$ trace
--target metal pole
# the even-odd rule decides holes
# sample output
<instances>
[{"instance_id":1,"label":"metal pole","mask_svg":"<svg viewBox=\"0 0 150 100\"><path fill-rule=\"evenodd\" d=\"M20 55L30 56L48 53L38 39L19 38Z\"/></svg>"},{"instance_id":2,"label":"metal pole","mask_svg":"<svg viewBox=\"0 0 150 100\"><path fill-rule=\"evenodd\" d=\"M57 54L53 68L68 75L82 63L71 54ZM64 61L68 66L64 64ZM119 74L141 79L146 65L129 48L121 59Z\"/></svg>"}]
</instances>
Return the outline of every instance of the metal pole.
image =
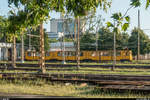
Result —
<instances>
[{"instance_id":1,"label":"metal pole","mask_svg":"<svg viewBox=\"0 0 150 100\"><path fill-rule=\"evenodd\" d=\"M98 54L98 58L99 60L96 62L100 62L100 57L98 50L98 38L99 34L98 33L99 21L98 21L96 29L96 57ZM98 19L97 17L96 20Z\"/></svg>"},{"instance_id":2,"label":"metal pole","mask_svg":"<svg viewBox=\"0 0 150 100\"><path fill-rule=\"evenodd\" d=\"M62 33L59 35L61 36L60 39L61 50L62 62L63 64L63 42Z\"/></svg>"},{"instance_id":3,"label":"metal pole","mask_svg":"<svg viewBox=\"0 0 150 100\"><path fill-rule=\"evenodd\" d=\"M65 57L65 47L64 36L62 36L63 46L63 64L66 64Z\"/></svg>"},{"instance_id":4,"label":"metal pole","mask_svg":"<svg viewBox=\"0 0 150 100\"><path fill-rule=\"evenodd\" d=\"M101 58L99 57L98 48L98 33L96 28L96 57L98 54L98 58ZM100 60L96 62L98 62L101 60L99 59Z\"/></svg>"},{"instance_id":5,"label":"metal pole","mask_svg":"<svg viewBox=\"0 0 150 100\"><path fill-rule=\"evenodd\" d=\"M31 37L29 33L29 50L31 50Z\"/></svg>"},{"instance_id":6,"label":"metal pole","mask_svg":"<svg viewBox=\"0 0 150 100\"><path fill-rule=\"evenodd\" d=\"M111 70L114 71L116 63L116 32L114 32L114 42L113 55L113 65ZM115 23L114 21L114 25L115 27Z\"/></svg>"},{"instance_id":7,"label":"metal pole","mask_svg":"<svg viewBox=\"0 0 150 100\"><path fill-rule=\"evenodd\" d=\"M98 32L96 32L96 53L98 50Z\"/></svg>"},{"instance_id":8,"label":"metal pole","mask_svg":"<svg viewBox=\"0 0 150 100\"><path fill-rule=\"evenodd\" d=\"M75 17L74 26L74 39L76 42L76 19Z\"/></svg>"},{"instance_id":9,"label":"metal pole","mask_svg":"<svg viewBox=\"0 0 150 100\"><path fill-rule=\"evenodd\" d=\"M8 49L6 41L6 33L4 33L4 37L5 47L6 52L5 50L5 60L8 61ZM4 30L4 32L5 32L5 31Z\"/></svg>"},{"instance_id":10,"label":"metal pole","mask_svg":"<svg viewBox=\"0 0 150 100\"><path fill-rule=\"evenodd\" d=\"M21 52L21 62L24 63L24 42L23 33L21 36L22 45Z\"/></svg>"},{"instance_id":11,"label":"metal pole","mask_svg":"<svg viewBox=\"0 0 150 100\"><path fill-rule=\"evenodd\" d=\"M77 69L81 68L80 67L80 41L79 37L80 33L80 19L78 15L78 28L77 41Z\"/></svg>"},{"instance_id":12,"label":"metal pole","mask_svg":"<svg viewBox=\"0 0 150 100\"><path fill-rule=\"evenodd\" d=\"M138 10L138 51L137 60L141 59L140 58L140 32L139 34L140 28L140 10Z\"/></svg>"},{"instance_id":13,"label":"metal pole","mask_svg":"<svg viewBox=\"0 0 150 100\"><path fill-rule=\"evenodd\" d=\"M64 18L62 15L63 23L63 28L62 26L63 30L62 38L63 46L63 62L61 63L66 64L65 59L65 42L64 44L65 40L64 42L65 32L64 27L65 23Z\"/></svg>"}]
</instances>

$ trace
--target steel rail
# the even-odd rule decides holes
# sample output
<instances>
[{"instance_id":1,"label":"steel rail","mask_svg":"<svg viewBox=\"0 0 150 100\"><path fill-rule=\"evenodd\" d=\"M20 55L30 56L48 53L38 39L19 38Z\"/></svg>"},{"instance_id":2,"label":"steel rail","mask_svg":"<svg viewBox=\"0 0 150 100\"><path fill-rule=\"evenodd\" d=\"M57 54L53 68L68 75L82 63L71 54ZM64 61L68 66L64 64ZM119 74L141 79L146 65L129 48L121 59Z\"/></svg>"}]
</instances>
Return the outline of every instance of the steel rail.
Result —
<instances>
[{"instance_id":1,"label":"steel rail","mask_svg":"<svg viewBox=\"0 0 150 100\"><path fill-rule=\"evenodd\" d=\"M131 68L146 69L150 69L150 65L117 65L114 67L119 68ZM44 65L48 68L49 67L58 67L56 68L60 67L58 68L71 67L76 67L76 65L67 64L63 65L65 64L46 64ZM90 65L84 65L80 64L81 69L82 68L86 67L93 68L109 68L113 66L114 65L94 65L96 64ZM26 63L20 64L22 63L16 63L16 66L19 67L29 67L30 68L35 67L39 67L39 64L32 64ZM10 64L4 63L0 63L0 68L4 68L11 67L13 66Z\"/></svg>"}]
</instances>

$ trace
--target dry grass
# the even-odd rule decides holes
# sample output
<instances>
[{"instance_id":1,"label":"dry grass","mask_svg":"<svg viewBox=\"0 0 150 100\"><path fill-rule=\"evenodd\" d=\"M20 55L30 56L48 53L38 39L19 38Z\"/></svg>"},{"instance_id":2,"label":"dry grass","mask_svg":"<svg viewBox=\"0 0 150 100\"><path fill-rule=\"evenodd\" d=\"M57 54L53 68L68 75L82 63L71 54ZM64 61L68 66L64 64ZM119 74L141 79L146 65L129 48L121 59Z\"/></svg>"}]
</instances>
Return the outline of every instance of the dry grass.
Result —
<instances>
[{"instance_id":1,"label":"dry grass","mask_svg":"<svg viewBox=\"0 0 150 100\"><path fill-rule=\"evenodd\" d=\"M3 93L7 93L24 94L38 95L53 96L69 96L76 97L93 98L143 98L150 97L150 95L145 95L141 93L133 93L129 91L123 92L125 93L120 93L115 91L109 90L102 90L96 87L99 87L97 86L93 86L87 85L83 86L80 84L73 84L67 85L60 83L53 83L53 84L50 82L46 83L44 80L34 81L28 81L24 82L20 80L17 80L14 82L3 80L1 80L0 83L0 91Z\"/></svg>"}]
</instances>

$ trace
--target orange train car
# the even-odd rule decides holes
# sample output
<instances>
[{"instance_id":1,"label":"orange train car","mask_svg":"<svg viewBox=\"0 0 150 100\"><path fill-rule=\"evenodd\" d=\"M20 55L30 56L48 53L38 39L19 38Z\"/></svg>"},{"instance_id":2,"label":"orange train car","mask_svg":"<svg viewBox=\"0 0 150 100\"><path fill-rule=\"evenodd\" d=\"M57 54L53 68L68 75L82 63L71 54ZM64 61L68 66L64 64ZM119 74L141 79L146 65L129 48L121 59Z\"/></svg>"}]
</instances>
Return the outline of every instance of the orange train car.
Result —
<instances>
[{"instance_id":1,"label":"orange train car","mask_svg":"<svg viewBox=\"0 0 150 100\"><path fill-rule=\"evenodd\" d=\"M113 51L111 50L107 51L81 51L80 54L80 60L83 61L112 61L113 59ZM119 61L132 61L133 59L132 55L132 51L130 50L120 50L116 52L116 60ZM63 52L61 51L49 51L51 52L46 52L45 55L45 60L48 61L62 61L63 59ZM26 51L25 54L25 60L31 61L38 60L39 60L40 56L40 54L38 52L34 51ZM76 61L76 52L74 51L65 51L65 60L68 61Z\"/></svg>"}]
</instances>

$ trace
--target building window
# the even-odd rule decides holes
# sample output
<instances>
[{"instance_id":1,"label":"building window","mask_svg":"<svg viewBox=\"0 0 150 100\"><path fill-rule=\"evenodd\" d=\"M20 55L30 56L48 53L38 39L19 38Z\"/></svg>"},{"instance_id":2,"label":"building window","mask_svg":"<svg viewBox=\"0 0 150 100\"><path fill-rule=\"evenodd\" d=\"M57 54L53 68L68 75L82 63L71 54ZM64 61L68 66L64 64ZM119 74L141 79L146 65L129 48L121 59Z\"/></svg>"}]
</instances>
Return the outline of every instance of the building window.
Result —
<instances>
[{"instance_id":1,"label":"building window","mask_svg":"<svg viewBox=\"0 0 150 100\"><path fill-rule=\"evenodd\" d=\"M59 32L63 32L63 23L62 22L58 22L57 31Z\"/></svg>"}]
</instances>

